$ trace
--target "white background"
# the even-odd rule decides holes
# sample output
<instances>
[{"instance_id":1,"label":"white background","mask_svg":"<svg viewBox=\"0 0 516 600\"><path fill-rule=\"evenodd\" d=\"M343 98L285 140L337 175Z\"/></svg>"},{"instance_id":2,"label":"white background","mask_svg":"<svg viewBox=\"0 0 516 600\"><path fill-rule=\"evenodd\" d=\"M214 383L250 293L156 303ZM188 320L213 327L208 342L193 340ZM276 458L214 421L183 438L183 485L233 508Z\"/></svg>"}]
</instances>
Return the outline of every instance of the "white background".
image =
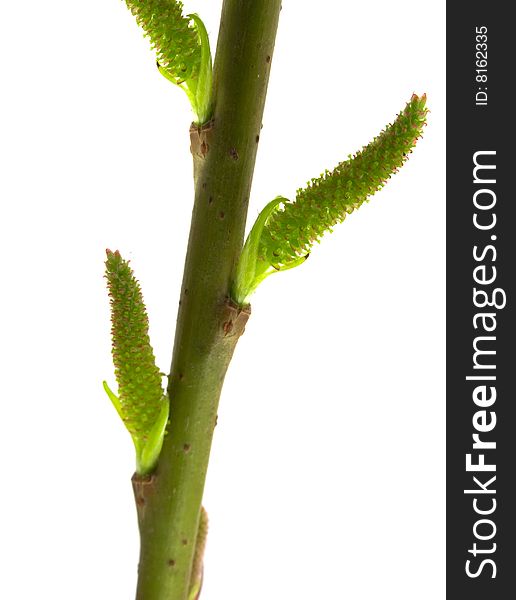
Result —
<instances>
[{"instance_id":1,"label":"white background","mask_svg":"<svg viewBox=\"0 0 516 600\"><path fill-rule=\"evenodd\" d=\"M443 186L444 2L365 0L361 2L284 0L250 206L250 225L266 202L278 195L294 198L296 188L359 149L391 121L414 92L428 94L429 126L408 163L386 188L325 239L303 267L269 278L254 297L252 317L229 370L221 403L205 497L211 520L203 600L353 599L435 600L444 597L444 199ZM130 480L134 460L131 442L101 387L103 377L114 383L110 352L108 304L103 277L104 248L118 249L130 260L142 284L151 322L151 336L160 368L168 370L192 201L191 164L186 136L191 118L185 96L157 73L150 49L121 0L72 1L10 3L1 11L0 48L2 75L0 159L2 292L1 297L1 507L2 597L7 599L124 600L134 597L138 540ZM203 16L215 47L221 1L194 0L185 6Z\"/></svg>"}]
</instances>

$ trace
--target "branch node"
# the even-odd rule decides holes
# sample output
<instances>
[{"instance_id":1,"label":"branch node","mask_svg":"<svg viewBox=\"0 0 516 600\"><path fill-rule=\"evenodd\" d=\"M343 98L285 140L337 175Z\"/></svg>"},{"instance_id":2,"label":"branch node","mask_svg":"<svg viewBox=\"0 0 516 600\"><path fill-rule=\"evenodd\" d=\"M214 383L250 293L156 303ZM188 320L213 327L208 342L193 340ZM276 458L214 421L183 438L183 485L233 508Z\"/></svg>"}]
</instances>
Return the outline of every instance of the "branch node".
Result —
<instances>
[{"instance_id":1,"label":"branch node","mask_svg":"<svg viewBox=\"0 0 516 600\"><path fill-rule=\"evenodd\" d=\"M193 122L190 128L190 141L191 143L190 150L194 159L203 160L205 159L209 151L213 134L214 126L214 120L211 120L207 123L200 126L194 123Z\"/></svg>"},{"instance_id":2,"label":"branch node","mask_svg":"<svg viewBox=\"0 0 516 600\"><path fill-rule=\"evenodd\" d=\"M140 475L136 472L131 479L137 512L138 518L138 522L140 529L145 516L146 508L149 498L155 493L155 480L156 478L154 474L148 475Z\"/></svg>"},{"instance_id":3,"label":"branch node","mask_svg":"<svg viewBox=\"0 0 516 600\"><path fill-rule=\"evenodd\" d=\"M251 313L251 309L250 305L243 307L238 305L228 297L225 301L222 314L222 329L225 338L235 336L239 337L244 333L246 325Z\"/></svg>"}]
</instances>

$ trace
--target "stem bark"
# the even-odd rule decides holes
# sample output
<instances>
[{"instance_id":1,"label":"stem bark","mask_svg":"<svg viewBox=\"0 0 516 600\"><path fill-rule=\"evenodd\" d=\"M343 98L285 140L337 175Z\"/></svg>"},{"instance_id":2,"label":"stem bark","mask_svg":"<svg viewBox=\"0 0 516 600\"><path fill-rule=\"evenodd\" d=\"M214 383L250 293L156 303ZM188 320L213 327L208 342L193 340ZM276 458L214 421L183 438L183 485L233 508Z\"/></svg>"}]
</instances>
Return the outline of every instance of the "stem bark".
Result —
<instances>
[{"instance_id":1,"label":"stem bark","mask_svg":"<svg viewBox=\"0 0 516 600\"><path fill-rule=\"evenodd\" d=\"M242 246L250 192L280 9L282 0L224 0L214 70L214 114L209 133L210 142L195 166L195 198L179 308L171 373L169 380L170 422L157 469L139 497L139 522L141 542L137 600L187 600L204 486L220 393L227 368L239 337L243 332L250 311L234 306L229 297L231 281Z\"/></svg>"}]
</instances>

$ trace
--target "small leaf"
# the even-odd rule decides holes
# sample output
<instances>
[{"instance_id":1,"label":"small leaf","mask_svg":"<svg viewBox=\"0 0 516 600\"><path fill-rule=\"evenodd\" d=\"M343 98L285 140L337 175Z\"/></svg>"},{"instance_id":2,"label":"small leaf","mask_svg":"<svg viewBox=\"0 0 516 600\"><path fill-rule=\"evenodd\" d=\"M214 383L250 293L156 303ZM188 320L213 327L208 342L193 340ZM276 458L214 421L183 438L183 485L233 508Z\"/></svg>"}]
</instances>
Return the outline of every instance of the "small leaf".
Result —
<instances>
[{"instance_id":1,"label":"small leaf","mask_svg":"<svg viewBox=\"0 0 516 600\"><path fill-rule=\"evenodd\" d=\"M201 52L201 57L195 95L195 106L194 111L197 117L197 124L202 125L208 122L212 115L212 60L209 39L204 23L197 14L191 14L190 16L193 20L199 36Z\"/></svg>"},{"instance_id":2,"label":"small leaf","mask_svg":"<svg viewBox=\"0 0 516 600\"><path fill-rule=\"evenodd\" d=\"M169 403L168 398L164 397L162 401L162 407L158 418L153 427L150 431L144 444L137 458L137 473L144 475L150 473L154 468L157 463L162 447L166 428L169 416Z\"/></svg>"},{"instance_id":3,"label":"small leaf","mask_svg":"<svg viewBox=\"0 0 516 600\"><path fill-rule=\"evenodd\" d=\"M119 398L115 395L109 387L106 381L103 381L103 386L105 391L112 403L121 419L124 419L121 407Z\"/></svg>"},{"instance_id":4,"label":"small leaf","mask_svg":"<svg viewBox=\"0 0 516 600\"><path fill-rule=\"evenodd\" d=\"M271 265L259 260L258 254L260 242L263 230L269 218L278 208L279 204L286 201L283 197L277 197L266 205L259 215L252 229L247 238L237 265L236 274L232 290L232 298L240 305L244 305L261 281L274 269Z\"/></svg>"}]
</instances>

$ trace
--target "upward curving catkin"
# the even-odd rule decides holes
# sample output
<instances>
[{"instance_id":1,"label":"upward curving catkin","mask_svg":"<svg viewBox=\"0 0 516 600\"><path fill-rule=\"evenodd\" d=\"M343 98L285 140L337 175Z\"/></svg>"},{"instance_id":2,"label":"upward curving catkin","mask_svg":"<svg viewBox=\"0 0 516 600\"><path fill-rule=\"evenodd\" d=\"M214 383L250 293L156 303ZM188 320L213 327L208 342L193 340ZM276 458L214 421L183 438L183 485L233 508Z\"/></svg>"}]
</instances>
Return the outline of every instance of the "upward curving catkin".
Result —
<instances>
[{"instance_id":1,"label":"upward curving catkin","mask_svg":"<svg viewBox=\"0 0 516 600\"><path fill-rule=\"evenodd\" d=\"M337 165L333 171L327 171L318 178L312 179L305 188L298 189L295 202L285 201L282 209L271 214L262 232L258 254L259 260L269 264L278 270L308 254L312 245L335 225L343 221L347 215L362 205L369 197L382 188L387 181L404 163L421 135L427 117L426 94L420 97L414 95L393 123L389 125L368 145L347 160Z\"/></svg>"}]
</instances>

